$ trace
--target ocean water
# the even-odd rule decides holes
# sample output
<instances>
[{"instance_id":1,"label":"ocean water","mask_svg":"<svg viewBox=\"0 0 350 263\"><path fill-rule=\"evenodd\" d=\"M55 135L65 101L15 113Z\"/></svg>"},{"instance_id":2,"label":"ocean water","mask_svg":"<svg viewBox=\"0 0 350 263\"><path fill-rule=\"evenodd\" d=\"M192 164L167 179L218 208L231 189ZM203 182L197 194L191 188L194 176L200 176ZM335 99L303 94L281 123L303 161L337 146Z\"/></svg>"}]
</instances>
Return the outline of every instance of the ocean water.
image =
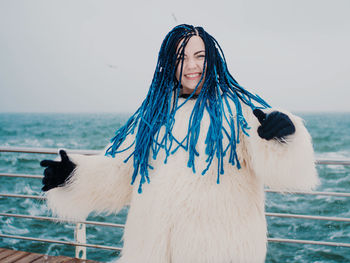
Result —
<instances>
[{"instance_id":1,"label":"ocean water","mask_svg":"<svg viewBox=\"0 0 350 263\"><path fill-rule=\"evenodd\" d=\"M113 135L115 130L127 120L128 114L60 114L0 113L0 146L45 147L75 149L103 149ZM302 113L298 115L303 117L312 137L317 158L338 159L350 159L350 113L316 113L310 114ZM268 217L268 236L275 238L306 239L312 240L350 243L350 223L303 219ZM350 218L350 197L313 196L303 195L283 195L275 193L266 193L266 211L270 212L302 214ZM277 243L269 243L266 262L350 262L350 248L299 244ZM74 224L64 224L28 219L13 218L0 216L0 234L18 235L49 239L56 239L65 241L74 240ZM0 153L0 173L11 173L42 174L43 170L39 165L41 159L53 159L52 155L16 153ZM321 181L318 191L350 192L350 166L330 165L317 165ZM51 244L14 239L0 238L0 247L9 248L53 255L64 255L74 257L74 247L57 244ZM15 213L42 216L50 216L44 203L37 200L0 197L0 213ZM0 177L0 192L33 195L41 194L41 179L31 179ZM122 229L88 225L87 230L87 239L88 243L112 246L122 246ZM88 248L87 253L89 259L107 262L117 258L119 253L108 250L100 250ZM88 220L122 223L126 221L127 207L116 215L89 216Z\"/></svg>"}]
</instances>

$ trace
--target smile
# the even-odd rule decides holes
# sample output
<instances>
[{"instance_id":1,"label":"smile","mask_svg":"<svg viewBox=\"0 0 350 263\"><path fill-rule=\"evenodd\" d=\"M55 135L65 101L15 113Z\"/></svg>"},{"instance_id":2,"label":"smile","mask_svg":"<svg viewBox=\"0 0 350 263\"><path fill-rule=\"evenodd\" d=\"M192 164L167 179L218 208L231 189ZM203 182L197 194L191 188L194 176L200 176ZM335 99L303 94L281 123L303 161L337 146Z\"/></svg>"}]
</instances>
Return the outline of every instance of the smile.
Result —
<instances>
[{"instance_id":1,"label":"smile","mask_svg":"<svg viewBox=\"0 0 350 263\"><path fill-rule=\"evenodd\" d=\"M195 79L201 76L201 73L192 73L190 74L185 74L184 76L188 79Z\"/></svg>"}]
</instances>

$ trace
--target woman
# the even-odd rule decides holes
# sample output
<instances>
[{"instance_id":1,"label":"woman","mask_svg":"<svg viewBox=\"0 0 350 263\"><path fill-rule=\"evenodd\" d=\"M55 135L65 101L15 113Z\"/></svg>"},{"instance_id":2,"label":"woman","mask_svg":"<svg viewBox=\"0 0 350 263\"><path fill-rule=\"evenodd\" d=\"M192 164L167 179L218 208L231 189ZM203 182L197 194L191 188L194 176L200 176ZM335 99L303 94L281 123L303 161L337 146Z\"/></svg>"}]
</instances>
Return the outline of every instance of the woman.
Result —
<instances>
[{"instance_id":1,"label":"woman","mask_svg":"<svg viewBox=\"0 0 350 263\"><path fill-rule=\"evenodd\" d=\"M250 93L239 85L229 73L223 53L218 43L203 28L186 25L179 25L169 32L162 43L151 87L142 105L123 127L118 130L106 152L106 156L91 156L67 155L65 151L60 151L61 161L44 160L41 164L44 168L43 190L47 192L48 205L54 213L65 219L84 220L91 211L117 213L123 206L130 205L124 236L124 245L120 262L264 262L267 242L264 209L264 185L289 191L296 189L308 190L317 185L318 180L315 168L311 139L300 118L288 113L270 109L267 103L258 96Z\"/></svg>"}]
</instances>

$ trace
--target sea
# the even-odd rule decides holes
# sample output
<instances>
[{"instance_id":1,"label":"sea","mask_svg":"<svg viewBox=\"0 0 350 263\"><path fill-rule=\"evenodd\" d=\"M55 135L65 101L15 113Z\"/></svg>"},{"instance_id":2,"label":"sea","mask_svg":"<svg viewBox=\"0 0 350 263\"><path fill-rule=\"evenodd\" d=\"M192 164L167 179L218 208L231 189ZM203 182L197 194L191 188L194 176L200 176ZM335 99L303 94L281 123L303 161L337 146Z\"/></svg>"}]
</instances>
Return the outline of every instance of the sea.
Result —
<instances>
[{"instance_id":1,"label":"sea","mask_svg":"<svg viewBox=\"0 0 350 263\"><path fill-rule=\"evenodd\" d=\"M117 129L128 119L129 114L96 113L91 114L65 113L0 113L0 146L34 147L101 150L107 145ZM331 159L350 160L350 113L320 113L296 113L305 120L305 124L312 137L317 159ZM273 217L268 216L268 238L294 239L346 243L350 243L350 222ZM341 197L314 195L266 193L266 212L283 213L345 218L350 218L350 197ZM269 242L266 262L316 262L320 263L339 262L350 262L350 248L308 244L281 243ZM0 234L11 235L68 241L74 240L74 223L64 223L0 216ZM52 159L54 155L19 153L10 153L0 152L0 173L10 173L42 175L43 169L38 163L44 159ZM350 192L350 166L336 165L316 165L322 184L315 190L319 191L342 192ZM53 255L62 255L74 257L75 250L73 246L0 237L0 247ZM0 213L10 213L40 216L51 216L43 201L31 199L0 197ZM0 176L0 193L34 195L42 195L41 188L41 179L16 178ZM112 246L122 247L123 243L122 239L123 229L100 226L87 225L87 243ZM110 262L117 259L119 255L117 251L87 248L87 259L105 262ZM117 223L125 223L129 207L125 207L117 215L90 215L88 220Z\"/></svg>"}]
</instances>

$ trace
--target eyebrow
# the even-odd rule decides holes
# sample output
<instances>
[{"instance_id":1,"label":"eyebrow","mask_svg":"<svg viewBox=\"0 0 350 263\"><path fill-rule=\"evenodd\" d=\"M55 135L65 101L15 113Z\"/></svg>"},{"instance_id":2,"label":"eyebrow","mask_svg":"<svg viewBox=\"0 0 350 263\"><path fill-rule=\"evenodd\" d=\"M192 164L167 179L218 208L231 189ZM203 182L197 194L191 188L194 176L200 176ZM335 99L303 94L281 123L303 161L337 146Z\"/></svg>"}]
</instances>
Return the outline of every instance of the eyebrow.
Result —
<instances>
[{"instance_id":1,"label":"eyebrow","mask_svg":"<svg viewBox=\"0 0 350 263\"><path fill-rule=\"evenodd\" d=\"M194 53L194 55L196 55L202 52L205 52L205 50L201 50ZM184 56L187 56L185 53ZM179 57L180 57L180 56L179 55Z\"/></svg>"},{"instance_id":2,"label":"eyebrow","mask_svg":"<svg viewBox=\"0 0 350 263\"><path fill-rule=\"evenodd\" d=\"M202 52L205 52L205 50L200 50L202 51L198 51L193 54L196 55Z\"/></svg>"}]
</instances>

